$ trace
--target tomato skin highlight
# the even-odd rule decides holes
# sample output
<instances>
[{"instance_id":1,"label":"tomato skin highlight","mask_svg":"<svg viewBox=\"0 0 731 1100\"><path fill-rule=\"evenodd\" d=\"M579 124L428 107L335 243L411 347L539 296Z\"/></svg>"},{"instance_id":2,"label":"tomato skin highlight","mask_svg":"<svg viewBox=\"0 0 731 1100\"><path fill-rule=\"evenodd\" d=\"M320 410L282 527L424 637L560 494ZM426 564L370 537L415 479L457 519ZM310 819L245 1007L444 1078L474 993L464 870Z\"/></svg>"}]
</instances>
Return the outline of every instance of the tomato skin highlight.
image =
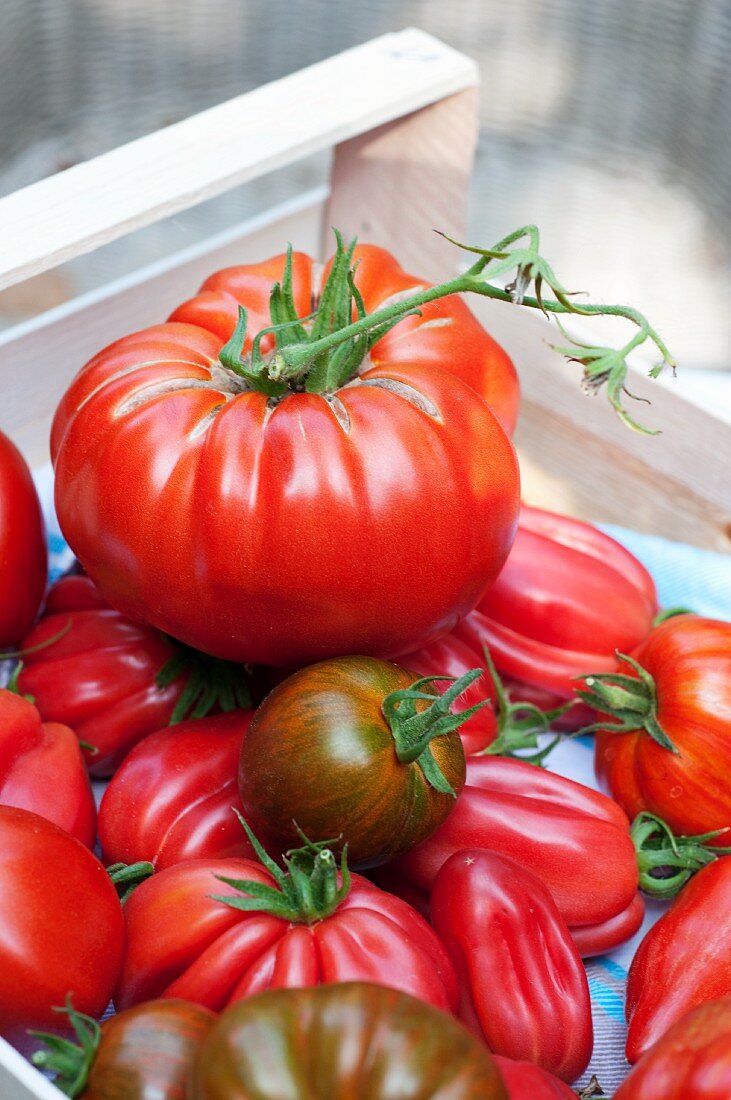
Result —
<instances>
[{"instance_id":1,"label":"tomato skin highlight","mask_svg":"<svg viewBox=\"0 0 731 1100\"><path fill-rule=\"evenodd\" d=\"M509 859L480 849L469 849L455 853L438 872L431 894L432 923L457 970L462 996L459 1015L476 1034L482 1035L492 1051L508 1057L533 1062L566 1081L573 1081L587 1067L594 1043L588 983L578 952L547 888L534 876Z\"/></svg>"},{"instance_id":2,"label":"tomato skin highlight","mask_svg":"<svg viewBox=\"0 0 731 1100\"><path fill-rule=\"evenodd\" d=\"M449 1012L457 1009L458 993L455 976L445 950L428 924L404 902L385 893L354 873L350 891L332 915L310 925L293 923L265 912L243 912L214 899L211 895L237 897L237 892L214 876L251 880L272 886L274 880L260 864L244 859L231 858L223 860L192 860L166 868L138 886L125 904L127 943L124 963L114 1000L118 1010L159 996L184 998L219 1012L227 1005L269 988L303 986L353 980L370 981L398 988Z\"/></svg>"},{"instance_id":3,"label":"tomato skin highlight","mask_svg":"<svg viewBox=\"0 0 731 1100\"><path fill-rule=\"evenodd\" d=\"M381 708L389 693L412 687L415 676L396 665L365 657L335 658L300 670L276 687L257 710L242 746L239 777L240 796L248 819L285 848L295 845L299 837L293 822L310 838L341 838L340 845L347 843L349 861L356 867L376 866L406 851L432 832L456 807L455 796L434 789L427 780L418 759L407 764L399 760L393 735ZM464 783L465 758L458 732L434 738L429 750L457 795Z\"/></svg>"},{"instance_id":4,"label":"tomato skin highlight","mask_svg":"<svg viewBox=\"0 0 731 1100\"><path fill-rule=\"evenodd\" d=\"M235 711L228 714L186 721L148 735L127 755L106 789L99 809L99 836L106 863L150 861L157 871L187 859L218 858L235 855L253 857L253 851L233 810L243 813L237 789L237 769L242 742L252 717L252 711Z\"/></svg>"},{"instance_id":5,"label":"tomato skin highlight","mask_svg":"<svg viewBox=\"0 0 731 1100\"><path fill-rule=\"evenodd\" d=\"M458 1022L413 998L378 985L349 983L309 989L271 991L229 1008L214 1025L201 1047L191 1087L191 1100L247 1100L280 1100L284 1097L326 1097L330 1100L421 1100L435 1087L450 1100L509 1100L492 1057Z\"/></svg>"},{"instance_id":6,"label":"tomato skin highlight","mask_svg":"<svg viewBox=\"0 0 731 1100\"><path fill-rule=\"evenodd\" d=\"M704 867L684 887L669 909L647 933L636 952L629 971L626 995L626 1011L628 1026L626 1053L629 1061L634 1064L685 1013L708 1001L731 996L731 939L728 933L728 923L731 912L731 860L724 857Z\"/></svg>"},{"instance_id":7,"label":"tomato skin highlight","mask_svg":"<svg viewBox=\"0 0 731 1100\"><path fill-rule=\"evenodd\" d=\"M47 576L47 549L44 524L39 499L28 467L19 450L7 436L0 431L0 649L4 650L15 644L31 626L43 598Z\"/></svg>"},{"instance_id":8,"label":"tomato skin highlight","mask_svg":"<svg viewBox=\"0 0 731 1100\"><path fill-rule=\"evenodd\" d=\"M524 686L540 692L537 701L545 709L572 697L577 686L575 678L589 671L614 671L616 649L625 652L635 647L650 631L658 609L655 585L649 573L627 549L588 523L522 504L517 534L505 566L473 611L458 628L458 635L474 648L487 645L499 673L516 681L515 698L526 697ZM562 725L577 728L591 720L587 707L575 706L562 720Z\"/></svg>"},{"instance_id":9,"label":"tomato skin highlight","mask_svg":"<svg viewBox=\"0 0 731 1100\"><path fill-rule=\"evenodd\" d=\"M731 996L704 1003L681 1017L646 1052L616 1093L614 1100L726 1100L731 1094Z\"/></svg>"},{"instance_id":10,"label":"tomato skin highlight","mask_svg":"<svg viewBox=\"0 0 731 1100\"><path fill-rule=\"evenodd\" d=\"M74 731L59 723L43 723L36 707L25 698L10 691L0 689L0 804L19 807L48 819L76 838L88 848L93 848L96 837L96 807L80 747Z\"/></svg>"},{"instance_id":11,"label":"tomato skin highlight","mask_svg":"<svg viewBox=\"0 0 731 1100\"><path fill-rule=\"evenodd\" d=\"M82 843L42 817L22 809L0 805L0 875L3 885L0 897L0 1032L5 1034L22 1027L58 1027L59 1019L52 1006L63 1005L70 993L77 1010L99 1018L108 1004L120 968L123 948L124 925L121 907L112 883L101 864Z\"/></svg>"},{"instance_id":12,"label":"tomato skin highlight","mask_svg":"<svg viewBox=\"0 0 731 1100\"><path fill-rule=\"evenodd\" d=\"M80 371L58 408L52 435L57 511L62 529L85 569L115 608L132 619L142 619L200 650L231 660L286 667L358 651L389 659L429 644L469 612L502 566L514 537L519 500L518 462L508 436L474 385L482 366L458 378L459 362L413 349L408 361L388 357L398 326L385 348L374 347L370 365L333 395L292 391L272 406L264 394L247 390L239 376L218 364L224 335L229 335L239 302L249 310L248 349L275 280L283 276L284 258L260 266L220 273L201 296L174 312L172 321L131 335L105 349ZM309 311L312 286L310 261L294 255L294 299ZM443 343L442 329L426 328L425 341Z\"/></svg>"},{"instance_id":13,"label":"tomato skin highlight","mask_svg":"<svg viewBox=\"0 0 731 1100\"><path fill-rule=\"evenodd\" d=\"M568 926L598 925L618 915L632 903L638 888L637 863L627 818L619 806L600 792L519 760L499 757L469 757L466 782L452 813L433 835L393 864L405 879L424 890L430 890L439 869L455 851L477 847L496 852L515 861L546 884Z\"/></svg>"},{"instance_id":14,"label":"tomato skin highlight","mask_svg":"<svg viewBox=\"0 0 731 1100\"><path fill-rule=\"evenodd\" d=\"M660 745L642 728L621 733L600 730L595 737L595 763L597 775L632 818L644 809L664 819L676 834L691 835L727 828L731 822L731 735L731 624L688 614L675 616L661 623L631 655L653 677L657 699L657 720L677 750L676 754ZM637 673L621 661L615 670L635 678ZM723 834L711 842L723 847L729 843Z\"/></svg>"}]
</instances>

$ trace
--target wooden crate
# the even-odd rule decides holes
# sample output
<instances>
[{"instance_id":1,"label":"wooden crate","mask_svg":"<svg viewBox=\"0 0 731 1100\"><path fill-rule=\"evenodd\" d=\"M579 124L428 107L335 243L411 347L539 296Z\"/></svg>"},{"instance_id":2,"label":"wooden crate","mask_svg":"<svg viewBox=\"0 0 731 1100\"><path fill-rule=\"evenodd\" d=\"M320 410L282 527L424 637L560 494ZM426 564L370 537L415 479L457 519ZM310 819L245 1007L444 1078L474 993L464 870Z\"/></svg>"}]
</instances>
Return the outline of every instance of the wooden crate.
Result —
<instances>
[{"instance_id":1,"label":"wooden crate","mask_svg":"<svg viewBox=\"0 0 731 1100\"><path fill-rule=\"evenodd\" d=\"M477 68L471 60L417 29L384 36L0 199L0 288L11 287L130 232L323 149L333 149L329 188L315 190L213 238L0 334L0 427L16 441L34 467L47 463L49 427L56 404L79 367L101 347L124 334L162 319L178 302L190 296L208 273L229 263L254 261L282 250L284 243L323 255L331 248L330 226L391 248L411 271L435 280L452 275L461 259L432 229L464 238L467 194L477 136ZM589 399L579 391L577 371L550 350L546 320L508 306L480 300L470 303L520 367L525 400L517 437L527 499L596 520L612 520L710 547L728 548L731 528L728 424L657 383L648 383L640 367L629 386L653 398L647 416L664 434L650 438L632 434L614 418L603 398ZM58 1100L59 1092L0 1039L0 1096L5 1100Z\"/></svg>"}]
</instances>

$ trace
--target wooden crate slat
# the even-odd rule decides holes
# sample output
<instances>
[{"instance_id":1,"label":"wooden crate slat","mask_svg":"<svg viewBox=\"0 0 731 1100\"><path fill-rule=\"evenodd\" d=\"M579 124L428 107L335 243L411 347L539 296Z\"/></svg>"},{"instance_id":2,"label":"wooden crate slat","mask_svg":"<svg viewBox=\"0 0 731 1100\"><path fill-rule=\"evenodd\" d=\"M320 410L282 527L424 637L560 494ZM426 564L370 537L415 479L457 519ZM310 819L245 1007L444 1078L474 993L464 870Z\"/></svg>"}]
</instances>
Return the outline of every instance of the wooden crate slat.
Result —
<instances>
[{"instance_id":1,"label":"wooden crate slat","mask_svg":"<svg viewBox=\"0 0 731 1100\"><path fill-rule=\"evenodd\" d=\"M289 241L299 248L317 253L327 190L322 187L272 209L264 215L250 219L217 236L175 254L41 316L0 334L0 430L11 436L33 467L48 462L48 435L55 408L74 375L94 353L129 332L162 321L175 306L193 294L206 276L216 269L231 264L257 261L282 250L283 243Z\"/></svg>"},{"instance_id":2,"label":"wooden crate slat","mask_svg":"<svg viewBox=\"0 0 731 1100\"><path fill-rule=\"evenodd\" d=\"M61 1100L63 1094L24 1058L18 1051L0 1037L0 1097L4 1100Z\"/></svg>"},{"instance_id":3,"label":"wooden crate slat","mask_svg":"<svg viewBox=\"0 0 731 1100\"><path fill-rule=\"evenodd\" d=\"M478 134L478 91L475 86L341 144L335 150L331 178L331 196L323 228L328 238L333 225L350 237L382 245L395 253L404 267L420 277L436 282L452 276L462 256L454 247L432 232L436 228L459 240L465 237L468 192ZM332 245L329 238L322 243L326 254Z\"/></svg>"},{"instance_id":4,"label":"wooden crate slat","mask_svg":"<svg viewBox=\"0 0 731 1100\"><path fill-rule=\"evenodd\" d=\"M477 67L471 60L421 30L411 29L386 35L269 84L0 199L0 288L11 285L160 219L173 214L316 151L332 146L478 83Z\"/></svg>"}]
</instances>

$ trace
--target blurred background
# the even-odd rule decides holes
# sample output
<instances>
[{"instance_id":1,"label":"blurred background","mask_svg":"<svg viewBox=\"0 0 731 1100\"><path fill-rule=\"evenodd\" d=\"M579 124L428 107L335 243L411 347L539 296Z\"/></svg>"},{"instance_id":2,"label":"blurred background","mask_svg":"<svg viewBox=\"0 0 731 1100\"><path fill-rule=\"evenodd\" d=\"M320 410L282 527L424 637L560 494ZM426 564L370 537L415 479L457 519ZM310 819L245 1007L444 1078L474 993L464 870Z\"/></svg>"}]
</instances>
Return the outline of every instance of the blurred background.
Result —
<instances>
[{"instance_id":1,"label":"blurred background","mask_svg":"<svg viewBox=\"0 0 731 1100\"><path fill-rule=\"evenodd\" d=\"M415 24L475 58L481 68L481 134L471 198L470 239L489 243L519 224L533 220L543 228L544 248L566 286L591 290L593 299L632 301L651 317L684 367L698 369L679 383L714 401L726 386L731 406L731 311L727 306L731 293L731 0L453 0L299 0L2 0L0 148L0 190L2 194L382 33ZM327 160L320 156L138 233L0 295L0 326L13 323L200 239L327 177Z\"/></svg>"}]
</instances>

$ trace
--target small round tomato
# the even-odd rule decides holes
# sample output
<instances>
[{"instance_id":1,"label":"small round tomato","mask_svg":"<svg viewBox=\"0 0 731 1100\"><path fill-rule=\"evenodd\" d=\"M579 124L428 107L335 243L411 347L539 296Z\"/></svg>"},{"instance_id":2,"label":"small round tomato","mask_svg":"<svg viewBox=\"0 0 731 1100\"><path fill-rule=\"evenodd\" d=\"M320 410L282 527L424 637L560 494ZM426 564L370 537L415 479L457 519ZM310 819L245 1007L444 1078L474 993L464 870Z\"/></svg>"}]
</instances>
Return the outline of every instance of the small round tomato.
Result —
<instances>
[{"instance_id":1,"label":"small round tomato","mask_svg":"<svg viewBox=\"0 0 731 1100\"><path fill-rule=\"evenodd\" d=\"M215 1019L214 1013L187 1001L158 1000L141 1004L109 1018L102 1025L69 1007L65 1010L79 1040L78 1045L67 1042L61 1052L55 1047L54 1037L36 1033L36 1037L49 1040L49 1050L41 1050L33 1055L33 1064L54 1074L54 1084L67 1095L83 1100L180 1100L184 1095L200 1045Z\"/></svg>"},{"instance_id":2,"label":"small round tomato","mask_svg":"<svg viewBox=\"0 0 731 1100\"><path fill-rule=\"evenodd\" d=\"M47 551L44 525L39 501L29 469L20 452L7 436L0 432L0 648L5 649L17 642L32 624L44 594L47 572Z\"/></svg>"},{"instance_id":3,"label":"small round tomato","mask_svg":"<svg viewBox=\"0 0 731 1100\"><path fill-rule=\"evenodd\" d=\"M248 818L285 848L297 840L299 830L309 837L342 838L354 866L373 866L406 851L431 834L450 814L465 777L465 759L457 727L470 716L470 709L454 716L449 709L456 694L480 674L478 669L441 694L428 694L426 681L415 681L412 674L397 666L366 656L331 659L301 670L276 687L257 710L242 747L239 778L241 797Z\"/></svg>"},{"instance_id":4,"label":"small round tomato","mask_svg":"<svg viewBox=\"0 0 731 1100\"><path fill-rule=\"evenodd\" d=\"M22 809L0 805L0 1029L2 1033L18 1027L56 1027L59 1021L53 1006L63 1005L70 994L78 1010L98 1018L107 1006L120 969L124 936L124 924L121 906L115 890L102 865L83 844L46 819Z\"/></svg>"},{"instance_id":5,"label":"small round tomato","mask_svg":"<svg viewBox=\"0 0 731 1100\"><path fill-rule=\"evenodd\" d=\"M408 995L376 985L351 982L319 988L269 991L227 1010L215 1023L201 1047L195 1067L191 1092L192 1100L225 1100L256 1096L258 1100L280 1100L284 1097L320 1097L334 1100L417 1100L438 1094L450 1100L509 1100L491 1054L455 1020Z\"/></svg>"}]
</instances>

